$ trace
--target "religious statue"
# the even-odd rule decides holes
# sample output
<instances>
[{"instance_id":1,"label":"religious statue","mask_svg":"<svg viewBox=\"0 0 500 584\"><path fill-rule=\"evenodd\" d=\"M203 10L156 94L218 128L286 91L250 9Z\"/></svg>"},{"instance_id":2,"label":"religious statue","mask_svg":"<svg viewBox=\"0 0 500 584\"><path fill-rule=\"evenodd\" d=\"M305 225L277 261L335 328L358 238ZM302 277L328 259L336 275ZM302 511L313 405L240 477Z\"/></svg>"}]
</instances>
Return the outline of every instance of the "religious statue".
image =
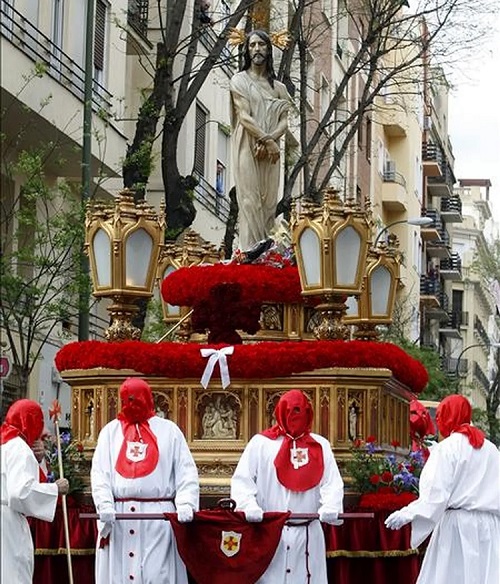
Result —
<instances>
[{"instance_id":1,"label":"religious statue","mask_svg":"<svg viewBox=\"0 0 500 584\"><path fill-rule=\"evenodd\" d=\"M291 105L291 99L284 84L277 81L273 68L271 39L267 33L261 30L257 30L250 33L245 40L242 70L233 76L230 83L232 124L232 150L235 186L239 210L239 249L246 250L268 237L274 226L278 195L280 172L280 151L279 142L288 125L288 111Z\"/></svg>"}]
</instances>

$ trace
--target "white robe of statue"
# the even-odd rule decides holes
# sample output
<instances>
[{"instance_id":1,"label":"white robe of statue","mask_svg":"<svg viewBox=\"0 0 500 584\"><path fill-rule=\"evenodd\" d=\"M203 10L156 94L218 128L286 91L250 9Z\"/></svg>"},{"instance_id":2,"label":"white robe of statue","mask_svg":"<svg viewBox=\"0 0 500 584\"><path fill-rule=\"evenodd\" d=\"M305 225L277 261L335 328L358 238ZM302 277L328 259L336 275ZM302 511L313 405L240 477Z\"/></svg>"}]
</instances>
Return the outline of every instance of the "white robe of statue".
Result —
<instances>
[{"instance_id":1,"label":"white robe of statue","mask_svg":"<svg viewBox=\"0 0 500 584\"><path fill-rule=\"evenodd\" d=\"M239 113L232 98L232 153L233 173L239 210L239 248L245 251L259 241L268 237L274 226L278 195L281 165L279 161L272 163L269 159L257 160L254 155L256 139L241 123ZM231 95L236 94L244 98L250 107L249 113L259 128L267 134L274 132L291 106L291 101L284 85L275 79L273 89L253 80L246 70L232 76L230 87Z\"/></svg>"}]
</instances>

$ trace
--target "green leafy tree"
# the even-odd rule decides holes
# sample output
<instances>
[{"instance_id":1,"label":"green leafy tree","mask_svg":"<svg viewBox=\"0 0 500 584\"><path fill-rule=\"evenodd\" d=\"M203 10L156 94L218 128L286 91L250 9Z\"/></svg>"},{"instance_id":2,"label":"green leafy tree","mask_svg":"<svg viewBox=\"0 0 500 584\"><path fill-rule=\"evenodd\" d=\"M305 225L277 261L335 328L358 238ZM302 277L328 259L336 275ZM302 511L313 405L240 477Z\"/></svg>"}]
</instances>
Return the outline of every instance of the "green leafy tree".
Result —
<instances>
[{"instance_id":1,"label":"green leafy tree","mask_svg":"<svg viewBox=\"0 0 500 584\"><path fill-rule=\"evenodd\" d=\"M61 325L77 318L79 311L78 301L80 288L89 284L87 276L80 274L79 253L84 241L84 216L79 193L71 184L57 177L65 162L60 144L50 141L40 142L32 147L26 145L26 127L15 135L1 134L1 164L2 195L0 213L1 246L0 269L0 312L3 346L11 357L18 388L16 395L2 395L4 409L10 400L27 396L29 378L41 354L45 343L63 333ZM41 77L45 72L43 66L37 66L25 79L25 88L34 77ZM3 121L9 116L9 107L4 107L1 112ZM41 101L40 110L47 104Z\"/></svg>"}]
</instances>

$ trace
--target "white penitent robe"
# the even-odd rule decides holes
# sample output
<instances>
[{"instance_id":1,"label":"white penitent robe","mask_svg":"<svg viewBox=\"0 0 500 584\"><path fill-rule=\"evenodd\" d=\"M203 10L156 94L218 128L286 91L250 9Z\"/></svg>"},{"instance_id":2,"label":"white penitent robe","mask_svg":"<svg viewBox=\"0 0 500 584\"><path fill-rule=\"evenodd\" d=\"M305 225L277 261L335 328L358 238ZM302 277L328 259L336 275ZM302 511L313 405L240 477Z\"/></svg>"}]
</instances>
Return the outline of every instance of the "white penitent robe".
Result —
<instances>
[{"instance_id":1,"label":"white penitent robe","mask_svg":"<svg viewBox=\"0 0 500 584\"><path fill-rule=\"evenodd\" d=\"M34 551L32 538L26 516L35 517L42 520L49 521L53 520L56 508L58 495L58 488L56 484L39 483L39 473L38 464L31 449L22 438L17 437L0 446L1 468L1 506L0 510L1 520L1 583L32 584L34 565Z\"/></svg>"},{"instance_id":2,"label":"white penitent robe","mask_svg":"<svg viewBox=\"0 0 500 584\"><path fill-rule=\"evenodd\" d=\"M412 547L417 547L432 532L417 584L500 584L500 454L494 445L486 439L481 449L473 449L465 435L453 432L449 437L434 446L421 474L419 498L403 509L412 519Z\"/></svg>"},{"instance_id":3,"label":"white penitent robe","mask_svg":"<svg viewBox=\"0 0 500 584\"><path fill-rule=\"evenodd\" d=\"M295 492L286 488L278 481L274 461L283 441L283 437L273 440L259 434L250 440L241 457L231 481L231 498L236 501L238 510L244 511L259 506L265 511L277 511L297 513L317 513L321 506L340 513L343 508L343 483L329 443L325 438L316 434L310 434L322 446L325 469L321 482L315 487L303 492ZM308 525L288 525L284 527L281 539L274 557L267 570L259 580L257 584L306 584L308 570L311 584L327 584L325 539L320 521L314 520ZM310 554L307 560L306 551Z\"/></svg>"},{"instance_id":4,"label":"white penitent robe","mask_svg":"<svg viewBox=\"0 0 500 584\"><path fill-rule=\"evenodd\" d=\"M159 461L153 472L146 476L138 478L125 478L116 472L115 464L123 442L123 431L119 421L115 420L106 425L100 433L92 464L91 476L92 494L97 511L113 503L116 513L153 513L174 512L179 505L190 505L196 512L199 504L199 486L197 469L181 430L173 422L155 416L147 420L158 441ZM118 520L113 524L108 546L96 549L96 584L121 584L132 581L136 584L180 584L187 583L186 569L178 554L174 536L169 523L161 520L144 520L128 521ZM176 502L158 501L138 501L133 498L142 499L174 498ZM126 502L113 502L117 499L131 499Z\"/></svg>"}]
</instances>

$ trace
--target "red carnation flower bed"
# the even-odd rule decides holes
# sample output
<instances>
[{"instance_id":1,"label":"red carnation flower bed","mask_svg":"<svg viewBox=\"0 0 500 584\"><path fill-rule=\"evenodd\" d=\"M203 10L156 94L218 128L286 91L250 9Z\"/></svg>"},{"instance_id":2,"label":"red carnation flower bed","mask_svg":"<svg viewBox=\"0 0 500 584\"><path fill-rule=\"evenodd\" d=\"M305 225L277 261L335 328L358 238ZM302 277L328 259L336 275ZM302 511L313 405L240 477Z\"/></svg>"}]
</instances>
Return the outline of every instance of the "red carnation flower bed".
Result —
<instances>
[{"instance_id":1,"label":"red carnation flower bed","mask_svg":"<svg viewBox=\"0 0 500 584\"><path fill-rule=\"evenodd\" d=\"M217 264L210 265L183 267L169 274L163 281L161 290L163 299L171 305L182 306L192 306L208 298L211 290L217 285L224 284L238 284L241 291L239 299L241 303L259 304L266 303L296 303L303 302L301 291L300 280L297 267L290 267L278 268L266 265L252 264L247 265L235 264Z\"/></svg>"},{"instance_id":2,"label":"red carnation flower bed","mask_svg":"<svg viewBox=\"0 0 500 584\"><path fill-rule=\"evenodd\" d=\"M377 511L393 511L398 510L417 499L417 495L410 492L405 492L397 493L380 490L380 491L373 493L366 493L361 496L359 501L358 510Z\"/></svg>"},{"instance_id":3,"label":"red carnation flower bed","mask_svg":"<svg viewBox=\"0 0 500 584\"><path fill-rule=\"evenodd\" d=\"M289 376L296 373L331 367L358 368L386 368L392 371L394 377L415 393L421 393L428 381L428 373L424 366L398 346L388 343L364 341L284 341L280 342L262 342L235 346L233 355L228 357L229 372L232 379L265 379ZM96 368L131 369L143 375L178 379L187 378L200 378L208 361L199 354L204 345L193 343L147 343L139 341L111 342L85 341L66 344L57 354L55 362L59 371ZM212 348L219 348L223 345L212 345Z\"/></svg>"}]
</instances>

